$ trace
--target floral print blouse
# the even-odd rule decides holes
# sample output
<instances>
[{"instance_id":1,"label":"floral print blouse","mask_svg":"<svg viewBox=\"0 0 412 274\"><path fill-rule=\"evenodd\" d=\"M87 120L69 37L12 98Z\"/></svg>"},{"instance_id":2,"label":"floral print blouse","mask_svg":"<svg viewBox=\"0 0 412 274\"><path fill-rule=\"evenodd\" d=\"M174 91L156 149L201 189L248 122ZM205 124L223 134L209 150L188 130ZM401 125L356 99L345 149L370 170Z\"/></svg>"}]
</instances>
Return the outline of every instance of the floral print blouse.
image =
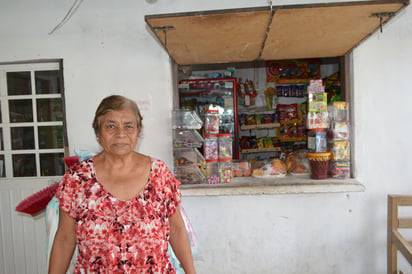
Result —
<instances>
[{"instance_id":1,"label":"floral print blouse","mask_svg":"<svg viewBox=\"0 0 412 274\"><path fill-rule=\"evenodd\" d=\"M94 159L90 158L75 165L67 171L60 183L57 193L60 203L59 207L75 220L75 229L77 238L78 254L74 273L175 273L168 251L168 245L170 232L169 225L169 219L175 212L180 202L180 192L177 186L176 180L164 162L151 158L151 169L148 181L143 190L133 198L128 200L122 200L115 197L105 190L96 177Z\"/></svg>"}]
</instances>

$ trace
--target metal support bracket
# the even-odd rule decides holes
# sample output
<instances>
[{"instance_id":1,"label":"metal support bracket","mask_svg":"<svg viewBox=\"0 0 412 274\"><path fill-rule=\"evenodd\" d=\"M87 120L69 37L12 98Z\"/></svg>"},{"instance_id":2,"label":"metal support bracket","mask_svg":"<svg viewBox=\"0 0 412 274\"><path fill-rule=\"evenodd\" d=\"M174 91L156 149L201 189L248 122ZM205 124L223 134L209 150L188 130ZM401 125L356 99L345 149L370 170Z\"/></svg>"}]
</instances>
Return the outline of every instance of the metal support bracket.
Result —
<instances>
[{"instance_id":1,"label":"metal support bracket","mask_svg":"<svg viewBox=\"0 0 412 274\"><path fill-rule=\"evenodd\" d=\"M378 17L380 21L380 31L382 34L383 30L383 19L384 17L388 17L390 18L394 16L395 14L395 12L383 12L381 13L372 13L371 17Z\"/></svg>"},{"instance_id":2,"label":"metal support bracket","mask_svg":"<svg viewBox=\"0 0 412 274\"><path fill-rule=\"evenodd\" d=\"M153 27L154 32L155 31L160 30L162 30L164 34L164 45L167 50L167 31L171 29L175 29L175 27L171 25L167 25L165 26L161 26Z\"/></svg>"}]
</instances>

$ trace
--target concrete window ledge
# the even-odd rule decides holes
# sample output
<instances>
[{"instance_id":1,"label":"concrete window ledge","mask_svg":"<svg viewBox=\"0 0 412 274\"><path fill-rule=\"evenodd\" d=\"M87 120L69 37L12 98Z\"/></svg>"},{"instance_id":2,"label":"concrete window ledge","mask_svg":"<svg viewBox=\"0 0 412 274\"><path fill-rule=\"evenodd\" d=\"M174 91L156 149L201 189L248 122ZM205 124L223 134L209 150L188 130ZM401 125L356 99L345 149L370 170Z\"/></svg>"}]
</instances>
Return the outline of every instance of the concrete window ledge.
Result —
<instances>
[{"instance_id":1,"label":"concrete window ledge","mask_svg":"<svg viewBox=\"0 0 412 274\"><path fill-rule=\"evenodd\" d=\"M243 177L235 177L230 183L224 184L208 185L210 184L189 184L181 185L180 188L183 196L218 196L241 195L259 195L290 194L319 193L359 192L364 192L364 186L355 179L336 179L314 180L309 178L309 176L295 176L289 175L282 178L265 178Z\"/></svg>"}]
</instances>

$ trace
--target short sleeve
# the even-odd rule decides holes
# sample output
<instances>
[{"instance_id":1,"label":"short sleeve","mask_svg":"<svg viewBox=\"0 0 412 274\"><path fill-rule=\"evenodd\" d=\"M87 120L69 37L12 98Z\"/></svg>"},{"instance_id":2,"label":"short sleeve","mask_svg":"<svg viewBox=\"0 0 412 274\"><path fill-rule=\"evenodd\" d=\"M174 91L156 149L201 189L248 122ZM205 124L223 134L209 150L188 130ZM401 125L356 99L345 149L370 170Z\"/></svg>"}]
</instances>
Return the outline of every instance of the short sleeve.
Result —
<instances>
[{"instance_id":1,"label":"short sleeve","mask_svg":"<svg viewBox=\"0 0 412 274\"><path fill-rule=\"evenodd\" d=\"M164 185L164 191L166 195L166 208L168 217L169 217L175 214L176 210L176 209L179 205L181 201L181 193L179 189L178 185L180 182L175 178L170 170L164 162L160 161L159 162L160 167L159 170L160 172L163 177Z\"/></svg>"},{"instance_id":2,"label":"short sleeve","mask_svg":"<svg viewBox=\"0 0 412 274\"><path fill-rule=\"evenodd\" d=\"M61 209L74 219L75 219L76 215L75 208L74 204L76 196L76 189L77 189L76 185L77 179L76 181L73 175L74 174L68 173L71 171L68 171L63 177L59 183L59 186L56 192L56 195L58 199L59 203L59 208Z\"/></svg>"},{"instance_id":3,"label":"short sleeve","mask_svg":"<svg viewBox=\"0 0 412 274\"><path fill-rule=\"evenodd\" d=\"M168 209L169 213L170 211L169 217L174 215L176 211L176 208L180 205L181 201L181 193L178 186L179 181L177 180L173 177L173 179L171 183L171 201L170 206Z\"/></svg>"}]
</instances>

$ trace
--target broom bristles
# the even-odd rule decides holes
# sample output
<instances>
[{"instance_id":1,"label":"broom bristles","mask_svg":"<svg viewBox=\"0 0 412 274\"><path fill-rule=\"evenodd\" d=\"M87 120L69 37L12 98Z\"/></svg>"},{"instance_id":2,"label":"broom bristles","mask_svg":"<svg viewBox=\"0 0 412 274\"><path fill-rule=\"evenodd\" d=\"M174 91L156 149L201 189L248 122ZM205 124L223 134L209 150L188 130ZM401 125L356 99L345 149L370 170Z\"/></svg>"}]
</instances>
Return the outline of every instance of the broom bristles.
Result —
<instances>
[{"instance_id":1,"label":"broom bristles","mask_svg":"<svg viewBox=\"0 0 412 274\"><path fill-rule=\"evenodd\" d=\"M57 182L31 195L20 202L16 208L17 213L18 212L27 213L27 214L34 215L38 213L46 208L48 204L55 194L59 185L59 182Z\"/></svg>"},{"instance_id":2,"label":"broom bristles","mask_svg":"<svg viewBox=\"0 0 412 274\"><path fill-rule=\"evenodd\" d=\"M67 167L70 168L75 164L79 162L79 156L67 156L69 157L64 157L63 159L66 164Z\"/></svg>"},{"instance_id":3,"label":"broom bristles","mask_svg":"<svg viewBox=\"0 0 412 274\"><path fill-rule=\"evenodd\" d=\"M45 209L50 201L56 193L59 183L59 181L33 194L22 201L19 204L16 208L16 211L29 214L34 215ZM75 164L79 162L79 156L69 156L63 158L64 161L67 167L70 168Z\"/></svg>"}]
</instances>

